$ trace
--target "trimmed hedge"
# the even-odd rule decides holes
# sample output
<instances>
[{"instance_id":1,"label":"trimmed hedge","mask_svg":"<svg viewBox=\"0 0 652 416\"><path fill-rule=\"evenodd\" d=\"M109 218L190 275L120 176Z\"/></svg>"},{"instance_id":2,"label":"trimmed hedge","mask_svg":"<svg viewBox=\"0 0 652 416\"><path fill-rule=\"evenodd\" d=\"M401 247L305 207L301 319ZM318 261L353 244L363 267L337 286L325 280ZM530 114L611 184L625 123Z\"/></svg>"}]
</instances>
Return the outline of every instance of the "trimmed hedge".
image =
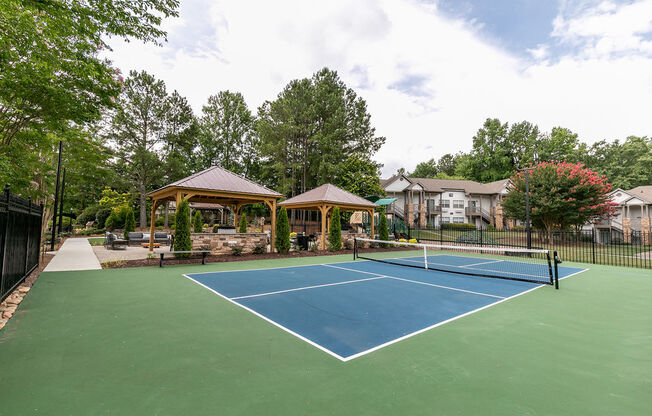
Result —
<instances>
[{"instance_id":1,"label":"trimmed hedge","mask_svg":"<svg viewBox=\"0 0 652 416\"><path fill-rule=\"evenodd\" d=\"M190 235L190 214L188 201L184 199L178 206L175 231L174 250L177 251L190 251L192 247ZM180 253L175 255L176 258L190 258L190 253Z\"/></svg>"},{"instance_id":2,"label":"trimmed hedge","mask_svg":"<svg viewBox=\"0 0 652 416\"><path fill-rule=\"evenodd\" d=\"M193 229L194 233L202 233L203 231L203 224L200 211L196 210L194 215L193 218Z\"/></svg>"},{"instance_id":3,"label":"trimmed hedge","mask_svg":"<svg viewBox=\"0 0 652 416\"><path fill-rule=\"evenodd\" d=\"M476 230L476 226L475 224L467 223L445 223L440 225L442 229L461 230Z\"/></svg>"},{"instance_id":4,"label":"trimmed hedge","mask_svg":"<svg viewBox=\"0 0 652 416\"><path fill-rule=\"evenodd\" d=\"M329 237L328 235L329 245L329 250L334 251L338 251L342 249L341 234L340 212L339 207L335 206L333 209L330 222Z\"/></svg>"},{"instance_id":5,"label":"trimmed hedge","mask_svg":"<svg viewBox=\"0 0 652 416\"><path fill-rule=\"evenodd\" d=\"M277 251L282 254L288 253L290 248L290 231L289 222L287 214L287 211L285 207L281 207L277 218L275 243Z\"/></svg>"}]
</instances>

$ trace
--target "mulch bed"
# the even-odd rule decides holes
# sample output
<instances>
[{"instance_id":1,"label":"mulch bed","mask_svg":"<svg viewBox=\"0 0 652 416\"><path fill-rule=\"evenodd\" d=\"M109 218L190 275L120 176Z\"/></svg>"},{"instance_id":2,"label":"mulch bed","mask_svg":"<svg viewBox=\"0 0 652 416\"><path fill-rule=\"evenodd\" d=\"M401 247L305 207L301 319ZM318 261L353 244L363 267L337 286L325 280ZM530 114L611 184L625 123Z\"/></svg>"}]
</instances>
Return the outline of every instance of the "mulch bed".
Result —
<instances>
[{"instance_id":1,"label":"mulch bed","mask_svg":"<svg viewBox=\"0 0 652 416\"><path fill-rule=\"evenodd\" d=\"M340 255L350 255L353 260L353 249L334 252L330 251L293 251L284 255L277 253L249 254L243 254L239 256L229 255L209 255L205 258L207 263L214 263L273 259L309 257ZM156 258L133 260L111 261L101 263L103 268L124 268L154 266L159 266L159 256L156 254ZM165 265L185 264L196 264L201 260L201 256L197 256L189 259L176 259L171 256L166 256L165 261ZM364 253L384 251L384 249L378 248L368 248L364 249ZM406 247L399 250L415 250L412 248Z\"/></svg>"}]
</instances>

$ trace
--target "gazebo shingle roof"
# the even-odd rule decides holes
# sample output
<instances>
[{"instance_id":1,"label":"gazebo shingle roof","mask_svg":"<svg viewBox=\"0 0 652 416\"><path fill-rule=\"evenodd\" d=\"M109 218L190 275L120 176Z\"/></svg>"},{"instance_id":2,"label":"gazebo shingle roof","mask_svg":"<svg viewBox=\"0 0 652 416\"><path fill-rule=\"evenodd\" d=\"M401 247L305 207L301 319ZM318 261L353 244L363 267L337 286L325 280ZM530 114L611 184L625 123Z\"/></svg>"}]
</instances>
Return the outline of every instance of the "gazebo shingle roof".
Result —
<instances>
[{"instance_id":1,"label":"gazebo shingle roof","mask_svg":"<svg viewBox=\"0 0 652 416\"><path fill-rule=\"evenodd\" d=\"M194 174L149 193L155 193L167 188L174 187L193 189L202 189L229 192L254 194L265 196L280 197L280 194L252 181L218 166L214 166Z\"/></svg>"},{"instance_id":2,"label":"gazebo shingle roof","mask_svg":"<svg viewBox=\"0 0 652 416\"><path fill-rule=\"evenodd\" d=\"M311 190L279 203L279 206L298 204L304 204L322 202L326 202L334 204L362 206L365 207L374 208L375 204L361 197L360 197L331 184L325 184Z\"/></svg>"}]
</instances>

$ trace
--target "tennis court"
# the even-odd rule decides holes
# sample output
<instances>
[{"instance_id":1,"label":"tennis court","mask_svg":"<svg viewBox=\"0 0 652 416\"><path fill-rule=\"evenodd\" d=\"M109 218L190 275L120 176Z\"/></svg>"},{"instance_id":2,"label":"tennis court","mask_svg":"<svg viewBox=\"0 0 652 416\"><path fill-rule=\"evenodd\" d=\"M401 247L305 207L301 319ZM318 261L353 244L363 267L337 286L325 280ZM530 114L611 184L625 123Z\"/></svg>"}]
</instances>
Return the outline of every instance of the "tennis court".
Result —
<instances>
[{"instance_id":1,"label":"tennis court","mask_svg":"<svg viewBox=\"0 0 652 416\"><path fill-rule=\"evenodd\" d=\"M426 254L404 251L397 254L384 252L377 258L337 263L265 269L184 274L186 277L289 333L343 361L350 360L451 321L536 289L553 280L547 276L553 270L549 264L532 258L514 260L494 257L488 258L450 253ZM557 274L559 279L582 272L581 268L557 266ZM550 296L555 296L555 289L546 286Z\"/></svg>"}]
</instances>

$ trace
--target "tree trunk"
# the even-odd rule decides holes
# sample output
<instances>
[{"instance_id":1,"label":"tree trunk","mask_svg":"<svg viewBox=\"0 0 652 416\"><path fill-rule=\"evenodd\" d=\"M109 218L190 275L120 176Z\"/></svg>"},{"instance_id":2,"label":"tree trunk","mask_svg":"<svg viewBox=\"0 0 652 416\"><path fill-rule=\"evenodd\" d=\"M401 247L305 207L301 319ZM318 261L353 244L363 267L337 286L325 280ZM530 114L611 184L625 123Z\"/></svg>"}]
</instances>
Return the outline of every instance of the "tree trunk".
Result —
<instances>
[{"instance_id":1,"label":"tree trunk","mask_svg":"<svg viewBox=\"0 0 652 416\"><path fill-rule=\"evenodd\" d=\"M141 181L139 188L140 200L140 223L138 227L143 228L147 227L147 217L146 194L146 185L144 181Z\"/></svg>"}]
</instances>

